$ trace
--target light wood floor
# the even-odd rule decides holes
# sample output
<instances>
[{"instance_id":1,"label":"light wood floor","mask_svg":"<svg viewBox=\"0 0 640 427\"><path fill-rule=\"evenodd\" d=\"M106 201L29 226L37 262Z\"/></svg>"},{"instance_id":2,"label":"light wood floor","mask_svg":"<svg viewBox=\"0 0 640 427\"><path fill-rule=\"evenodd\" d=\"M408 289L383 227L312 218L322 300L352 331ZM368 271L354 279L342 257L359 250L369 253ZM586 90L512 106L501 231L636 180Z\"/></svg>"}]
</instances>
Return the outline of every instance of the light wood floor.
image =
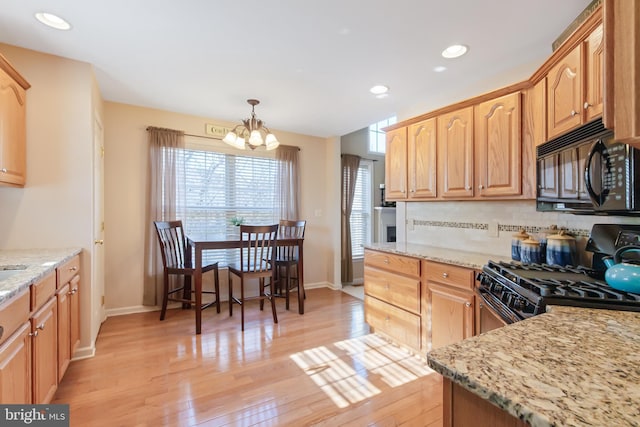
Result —
<instances>
[{"instance_id":1,"label":"light wood floor","mask_svg":"<svg viewBox=\"0 0 640 427\"><path fill-rule=\"evenodd\" d=\"M111 317L101 326L95 358L72 362L52 403L70 403L70 426L308 426L442 426L442 378L429 369L423 360L369 333L364 317L362 301L344 293L323 288L308 290L304 315L298 315L296 309L285 311L283 300L277 300L279 323L274 326L268 305L262 313L257 304L247 303L245 333L240 332L239 308L230 319L226 303L219 315L211 308L203 311L202 335L194 335L194 316L191 310L169 310L166 321L160 322L158 312Z\"/></svg>"}]
</instances>

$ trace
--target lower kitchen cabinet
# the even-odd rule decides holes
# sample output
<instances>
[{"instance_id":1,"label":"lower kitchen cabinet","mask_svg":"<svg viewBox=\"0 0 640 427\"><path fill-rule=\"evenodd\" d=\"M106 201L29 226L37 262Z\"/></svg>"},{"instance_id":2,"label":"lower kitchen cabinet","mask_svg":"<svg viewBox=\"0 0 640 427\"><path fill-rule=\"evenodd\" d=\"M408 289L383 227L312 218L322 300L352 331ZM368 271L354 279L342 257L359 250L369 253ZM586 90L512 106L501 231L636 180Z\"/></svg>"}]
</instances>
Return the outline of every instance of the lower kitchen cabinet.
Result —
<instances>
[{"instance_id":1,"label":"lower kitchen cabinet","mask_svg":"<svg viewBox=\"0 0 640 427\"><path fill-rule=\"evenodd\" d=\"M19 404L30 403L32 398L31 366L32 356L31 344L32 340L30 332L32 327L28 321L21 325L17 331L0 347L0 403L5 404Z\"/></svg>"},{"instance_id":2,"label":"lower kitchen cabinet","mask_svg":"<svg viewBox=\"0 0 640 427\"><path fill-rule=\"evenodd\" d=\"M365 320L373 330L391 338L396 342L420 351L423 345L422 340L421 292L420 259L370 250L365 250L364 288L365 292Z\"/></svg>"},{"instance_id":3,"label":"lower kitchen cabinet","mask_svg":"<svg viewBox=\"0 0 640 427\"><path fill-rule=\"evenodd\" d=\"M57 278L58 320L58 376L60 382L67 369L79 342L80 333L79 314L79 303L80 275L79 256L76 256L71 259L59 267L56 271Z\"/></svg>"},{"instance_id":4,"label":"lower kitchen cabinet","mask_svg":"<svg viewBox=\"0 0 640 427\"><path fill-rule=\"evenodd\" d=\"M70 332L70 286L68 284L58 291L57 298L58 333L58 364L57 368L58 374L58 381L61 381L63 376L67 369L70 363L71 357Z\"/></svg>"},{"instance_id":5,"label":"lower kitchen cabinet","mask_svg":"<svg viewBox=\"0 0 640 427\"><path fill-rule=\"evenodd\" d=\"M523 427L529 425L520 420L486 400L481 398L448 379L444 377L443 384L443 427L465 427L469 426L480 427Z\"/></svg>"},{"instance_id":6,"label":"lower kitchen cabinet","mask_svg":"<svg viewBox=\"0 0 640 427\"><path fill-rule=\"evenodd\" d=\"M39 404L44 403L49 403L52 399L56 391L58 382L57 369L57 302L55 297L52 297L43 307L38 310L31 319L31 331L33 338L33 368L32 372L33 376L33 403Z\"/></svg>"},{"instance_id":7,"label":"lower kitchen cabinet","mask_svg":"<svg viewBox=\"0 0 640 427\"><path fill-rule=\"evenodd\" d=\"M437 348L460 341L474 335L474 309L475 305L474 282L474 271L466 268L429 261L425 261L423 277L426 283L429 307L428 312L430 328L430 339L431 349Z\"/></svg>"}]
</instances>

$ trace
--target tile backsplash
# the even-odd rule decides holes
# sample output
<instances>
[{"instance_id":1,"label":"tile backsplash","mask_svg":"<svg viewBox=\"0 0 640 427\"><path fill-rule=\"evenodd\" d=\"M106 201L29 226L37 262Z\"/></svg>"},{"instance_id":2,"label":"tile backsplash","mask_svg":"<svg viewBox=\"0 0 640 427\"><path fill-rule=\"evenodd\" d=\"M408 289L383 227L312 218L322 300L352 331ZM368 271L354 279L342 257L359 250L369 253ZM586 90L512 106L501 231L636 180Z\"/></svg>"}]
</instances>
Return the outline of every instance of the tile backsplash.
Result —
<instances>
[{"instance_id":1,"label":"tile backsplash","mask_svg":"<svg viewBox=\"0 0 640 427\"><path fill-rule=\"evenodd\" d=\"M640 219L626 217L577 215L562 213L536 212L535 201L516 201L502 202L495 202L418 202L404 203L403 209L398 209L397 224L404 220L404 237L406 242L430 245L476 252L486 253L489 259L491 255L510 256L512 235L522 229L536 237L543 231L554 225L565 230L576 238L581 264L590 264L590 255L583 251L593 223L627 223L640 224Z\"/></svg>"}]
</instances>

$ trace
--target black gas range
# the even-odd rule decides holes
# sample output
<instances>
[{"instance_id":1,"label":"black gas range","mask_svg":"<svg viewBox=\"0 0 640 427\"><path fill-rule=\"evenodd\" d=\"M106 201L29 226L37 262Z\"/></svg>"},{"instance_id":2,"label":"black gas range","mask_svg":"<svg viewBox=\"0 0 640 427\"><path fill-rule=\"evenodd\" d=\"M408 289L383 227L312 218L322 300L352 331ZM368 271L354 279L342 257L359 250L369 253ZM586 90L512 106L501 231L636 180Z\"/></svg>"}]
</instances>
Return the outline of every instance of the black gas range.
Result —
<instances>
[{"instance_id":1,"label":"black gas range","mask_svg":"<svg viewBox=\"0 0 640 427\"><path fill-rule=\"evenodd\" d=\"M558 305L632 311L640 312L640 295L616 290L607 285L601 277L602 273L589 268L540 264L524 264L517 262L510 263L489 261L478 276L478 291L485 304L492 308L507 323L513 323L545 312L547 305Z\"/></svg>"}]
</instances>

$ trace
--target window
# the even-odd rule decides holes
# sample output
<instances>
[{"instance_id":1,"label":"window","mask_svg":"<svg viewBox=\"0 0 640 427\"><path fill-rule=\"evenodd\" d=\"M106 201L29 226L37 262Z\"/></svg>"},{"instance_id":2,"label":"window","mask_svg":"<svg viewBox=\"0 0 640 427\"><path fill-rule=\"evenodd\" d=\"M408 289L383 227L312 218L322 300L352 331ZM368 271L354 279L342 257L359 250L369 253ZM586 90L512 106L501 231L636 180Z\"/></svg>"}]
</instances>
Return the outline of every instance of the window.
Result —
<instances>
[{"instance_id":1,"label":"window","mask_svg":"<svg viewBox=\"0 0 640 427\"><path fill-rule=\"evenodd\" d=\"M386 127L396 123L396 116L383 120L369 126L369 152L379 154L385 154L385 148L386 144L385 137L385 132L381 130Z\"/></svg>"},{"instance_id":2,"label":"window","mask_svg":"<svg viewBox=\"0 0 640 427\"><path fill-rule=\"evenodd\" d=\"M350 220L351 232L352 254L353 258L360 258L364 256L364 245L371 243L372 216L371 212L372 208L372 203L371 199L372 193L372 161L361 160L357 173L353 204Z\"/></svg>"},{"instance_id":3,"label":"window","mask_svg":"<svg viewBox=\"0 0 640 427\"><path fill-rule=\"evenodd\" d=\"M242 218L244 223L254 225L278 223L276 208L276 159L269 158L241 156L203 150L187 149L184 153L184 169L178 171L177 186L177 200L182 202L185 206L177 206L178 212L183 212L182 217L186 232L209 238L218 238L237 237L239 229L231 223L233 218ZM207 262L219 261L223 263L238 262L239 250L226 250L207 251L203 260Z\"/></svg>"}]
</instances>

